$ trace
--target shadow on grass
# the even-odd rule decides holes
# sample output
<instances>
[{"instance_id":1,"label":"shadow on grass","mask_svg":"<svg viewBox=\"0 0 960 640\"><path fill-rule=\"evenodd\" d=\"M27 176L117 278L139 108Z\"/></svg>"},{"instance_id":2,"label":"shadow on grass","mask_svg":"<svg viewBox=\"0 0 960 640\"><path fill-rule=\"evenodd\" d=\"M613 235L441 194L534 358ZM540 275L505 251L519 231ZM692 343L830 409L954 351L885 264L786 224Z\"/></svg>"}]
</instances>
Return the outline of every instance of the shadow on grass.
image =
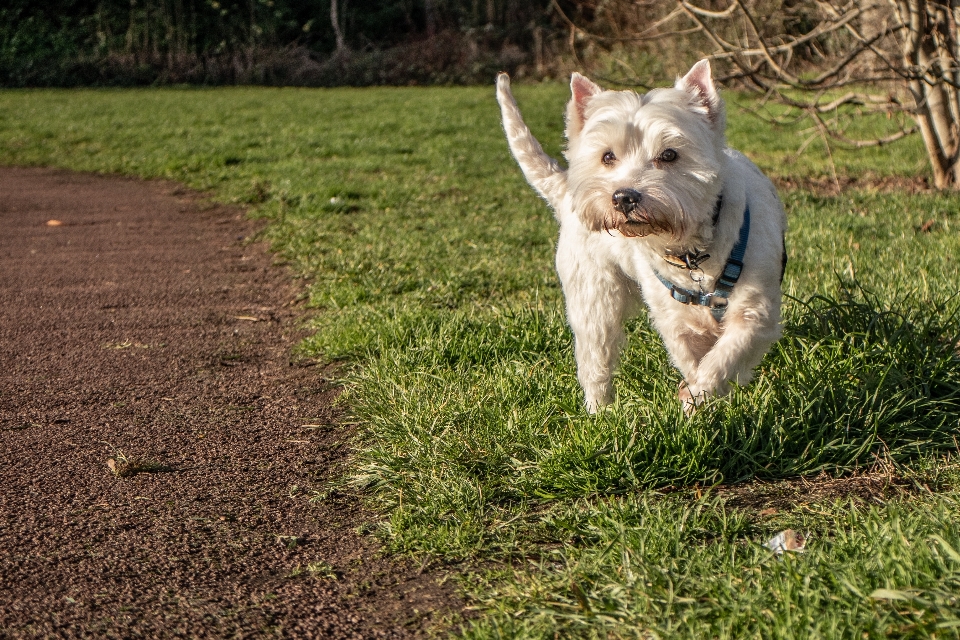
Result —
<instances>
[{"instance_id":1,"label":"shadow on grass","mask_svg":"<svg viewBox=\"0 0 960 640\"><path fill-rule=\"evenodd\" d=\"M956 450L960 413L960 358L957 351L960 323L945 305L911 304L908 299L889 307L862 289L845 289L837 300L818 295L804 301L794 299L786 307L785 334L763 361L755 382L709 404L690 418L682 417L675 399L676 380L666 378L647 364L624 368L631 397L592 422L578 421L584 430L569 446L555 448L543 457L543 497L589 493L617 493L641 488L739 482L753 478L778 479L821 473L839 475L875 464L878 460L899 465L932 454Z\"/></svg>"},{"instance_id":2,"label":"shadow on grass","mask_svg":"<svg viewBox=\"0 0 960 640\"><path fill-rule=\"evenodd\" d=\"M796 299L783 336L765 364L759 388L737 396L726 406L720 405L716 417L726 424L719 467L731 479L738 476L782 477L828 471L842 471L873 463L880 457L900 464L933 452L956 449L960 410L960 361L956 347L960 331L956 313L948 313L946 307L902 304L889 308L863 290L854 293L847 291L840 301L818 296L802 302Z\"/></svg>"}]
</instances>

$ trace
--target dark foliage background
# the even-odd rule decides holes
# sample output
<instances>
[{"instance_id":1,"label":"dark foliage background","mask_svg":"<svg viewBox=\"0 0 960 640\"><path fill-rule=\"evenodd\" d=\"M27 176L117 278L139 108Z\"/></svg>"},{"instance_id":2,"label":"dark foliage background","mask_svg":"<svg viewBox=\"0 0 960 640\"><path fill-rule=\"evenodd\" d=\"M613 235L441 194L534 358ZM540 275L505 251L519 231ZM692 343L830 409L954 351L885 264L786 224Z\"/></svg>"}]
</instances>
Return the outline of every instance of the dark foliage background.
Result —
<instances>
[{"instance_id":1,"label":"dark foliage background","mask_svg":"<svg viewBox=\"0 0 960 640\"><path fill-rule=\"evenodd\" d=\"M9 86L137 85L179 83L221 84L230 83L289 84L320 86L390 84L487 82L501 69L518 75L546 73L544 60L564 46L564 26L549 0L54 0L6 0L0 4L0 85ZM338 46L331 8L335 12L342 39ZM565 7L576 12L575 2Z\"/></svg>"}]
</instances>

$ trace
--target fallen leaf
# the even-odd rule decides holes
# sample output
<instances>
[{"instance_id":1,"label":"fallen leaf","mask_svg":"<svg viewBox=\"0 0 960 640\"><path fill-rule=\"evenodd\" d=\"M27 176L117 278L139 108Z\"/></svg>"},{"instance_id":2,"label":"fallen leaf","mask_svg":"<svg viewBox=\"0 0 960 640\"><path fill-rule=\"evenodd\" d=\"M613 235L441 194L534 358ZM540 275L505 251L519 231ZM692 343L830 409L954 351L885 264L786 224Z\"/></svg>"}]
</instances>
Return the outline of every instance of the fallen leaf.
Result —
<instances>
[{"instance_id":1,"label":"fallen leaf","mask_svg":"<svg viewBox=\"0 0 960 640\"><path fill-rule=\"evenodd\" d=\"M59 220L53 219L51 219L46 222L47 227L48 226L62 226L63 222Z\"/></svg>"},{"instance_id":2,"label":"fallen leaf","mask_svg":"<svg viewBox=\"0 0 960 640\"><path fill-rule=\"evenodd\" d=\"M234 316L236 320L251 321L256 322L260 320L260 318L252 316Z\"/></svg>"},{"instance_id":3,"label":"fallen leaf","mask_svg":"<svg viewBox=\"0 0 960 640\"><path fill-rule=\"evenodd\" d=\"M760 517L761 516L769 516L774 515L778 513L777 509L773 508L768 508L759 512Z\"/></svg>"},{"instance_id":4,"label":"fallen leaf","mask_svg":"<svg viewBox=\"0 0 960 640\"><path fill-rule=\"evenodd\" d=\"M805 545L805 538L803 534L796 532L791 529L783 530L764 544L767 548L779 555L783 554L786 551L790 551L800 553L804 551Z\"/></svg>"},{"instance_id":5,"label":"fallen leaf","mask_svg":"<svg viewBox=\"0 0 960 640\"><path fill-rule=\"evenodd\" d=\"M903 591L879 588L872 592L869 596L872 599L908 600L913 599L913 594Z\"/></svg>"}]
</instances>

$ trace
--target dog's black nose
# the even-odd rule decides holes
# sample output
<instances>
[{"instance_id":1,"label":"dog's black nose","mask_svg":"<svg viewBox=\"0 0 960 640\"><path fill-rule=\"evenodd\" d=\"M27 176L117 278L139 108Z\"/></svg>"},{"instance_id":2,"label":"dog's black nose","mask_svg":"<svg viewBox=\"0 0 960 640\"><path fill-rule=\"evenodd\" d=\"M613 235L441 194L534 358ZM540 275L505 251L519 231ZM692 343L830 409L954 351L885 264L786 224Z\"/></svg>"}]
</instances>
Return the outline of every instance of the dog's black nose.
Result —
<instances>
[{"instance_id":1,"label":"dog's black nose","mask_svg":"<svg viewBox=\"0 0 960 640\"><path fill-rule=\"evenodd\" d=\"M642 198L642 194L634 189L619 189L613 193L612 199L614 207L622 213L626 214L632 211L638 207Z\"/></svg>"}]
</instances>

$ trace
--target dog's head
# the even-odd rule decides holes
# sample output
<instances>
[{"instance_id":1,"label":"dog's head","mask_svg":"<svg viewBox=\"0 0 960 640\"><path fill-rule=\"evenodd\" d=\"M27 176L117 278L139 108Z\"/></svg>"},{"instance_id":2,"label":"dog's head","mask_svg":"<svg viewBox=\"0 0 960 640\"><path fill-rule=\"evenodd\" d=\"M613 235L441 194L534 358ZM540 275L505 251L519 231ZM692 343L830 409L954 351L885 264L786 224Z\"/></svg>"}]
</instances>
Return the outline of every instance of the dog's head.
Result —
<instances>
[{"instance_id":1,"label":"dog's head","mask_svg":"<svg viewBox=\"0 0 960 640\"><path fill-rule=\"evenodd\" d=\"M629 91L605 91L582 75L574 73L571 83L572 95L567 107L566 122L568 183L574 207L585 224L592 230L616 229L625 236L636 237L654 234L672 242L683 242L710 220L720 192L725 143L725 112L723 103L713 83L709 63L704 60L695 65L673 88L655 89L644 95Z\"/></svg>"}]
</instances>

